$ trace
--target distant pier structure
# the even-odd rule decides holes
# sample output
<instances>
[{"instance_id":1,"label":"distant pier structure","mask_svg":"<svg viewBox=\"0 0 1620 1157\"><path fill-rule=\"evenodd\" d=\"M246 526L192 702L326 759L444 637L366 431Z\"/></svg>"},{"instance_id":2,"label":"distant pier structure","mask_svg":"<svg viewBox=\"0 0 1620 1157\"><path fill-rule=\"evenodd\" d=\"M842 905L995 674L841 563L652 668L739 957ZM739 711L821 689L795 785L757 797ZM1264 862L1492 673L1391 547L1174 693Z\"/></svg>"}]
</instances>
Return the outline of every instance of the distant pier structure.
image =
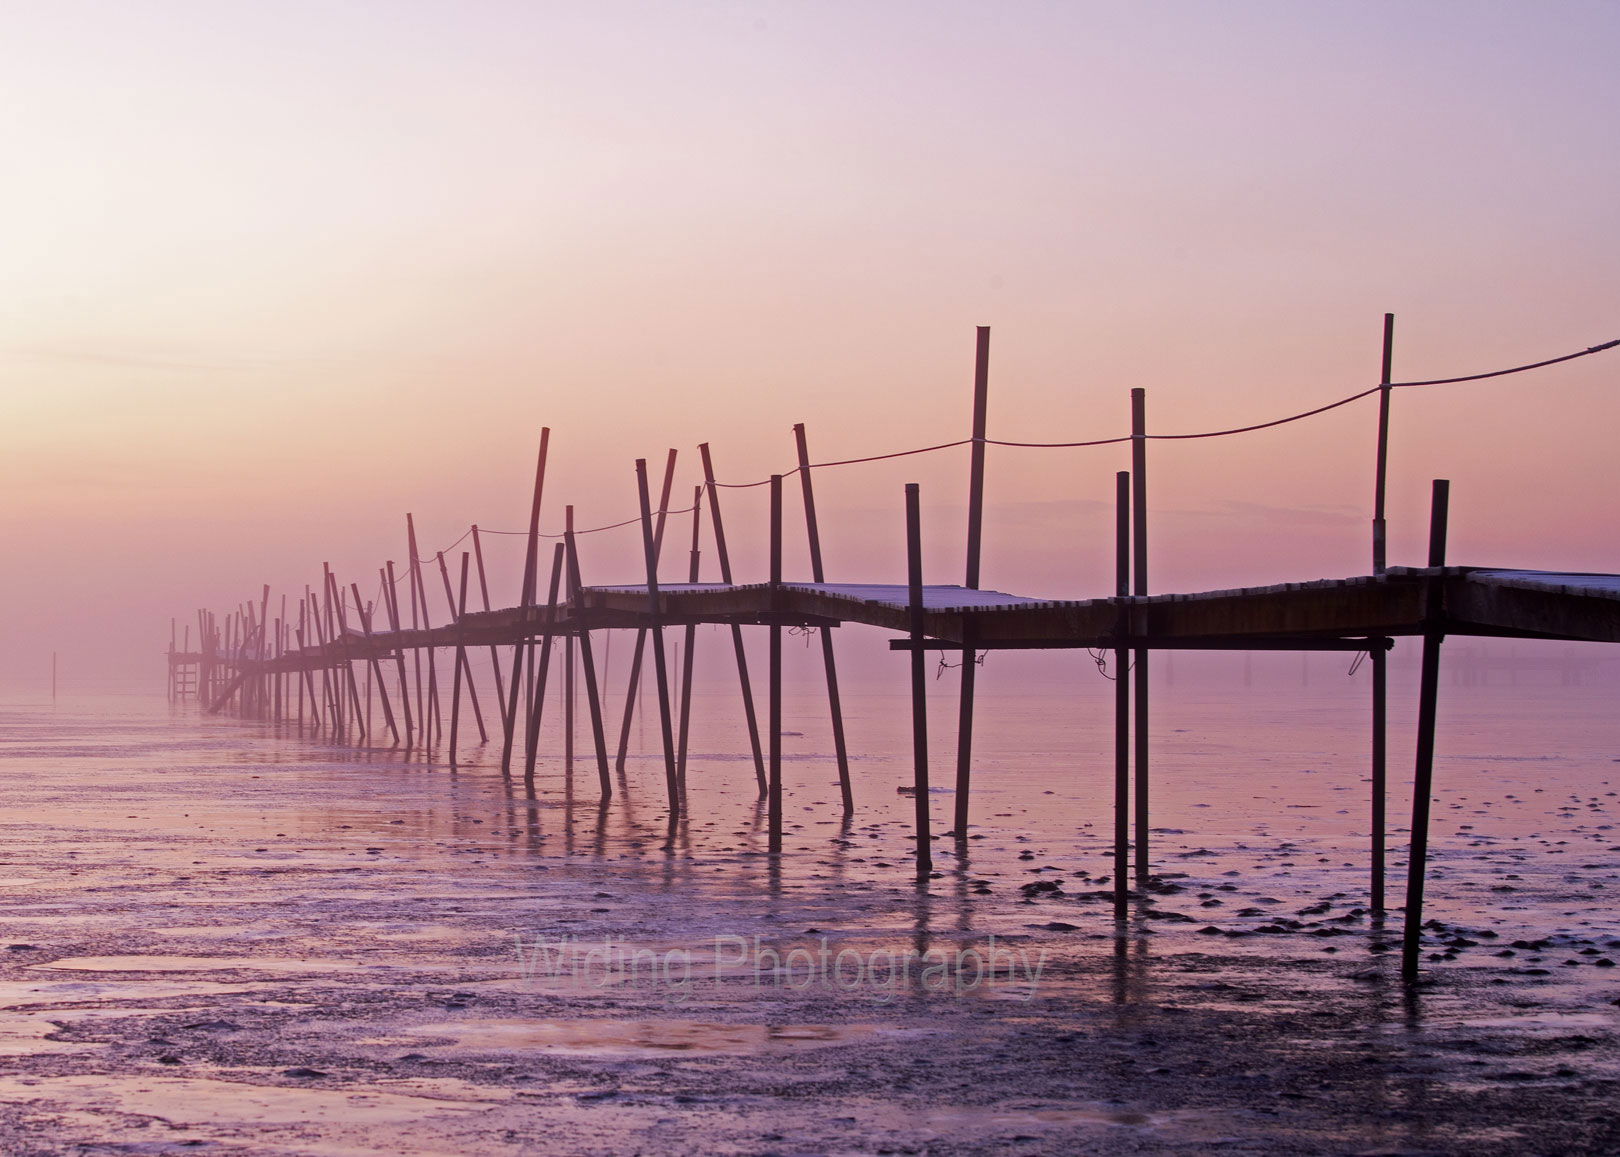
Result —
<instances>
[{"instance_id":1,"label":"distant pier structure","mask_svg":"<svg viewBox=\"0 0 1620 1157\"><path fill-rule=\"evenodd\" d=\"M1620 642L1620 576L1449 565L1446 554L1450 483L1433 482L1428 554L1421 568L1387 565L1384 511L1391 402L1397 390L1527 372L1620 347L1618 340L1534 363L1455 378L1393 382L1393 318L1386 314L1380 383L1315 409L1246 427L1190 434L1149 432L1145 390L1130 391L1130 434L1076 442L1014 443L988 438L989 328L976 331L972 433L958 442L815 463L802 425L793 428L796 468L743 484L717 481L711 446L698 447L703 472L688 506L672 510L677 452L669 450L656 495L646 460L636 461L637 515L609 526L578 529L568 505L560 533L540 533L550 429L541 430L527 532L526 551L516 604L493 607L480 527L470 526L458 557L418 551L414 521L407 515L407 563L379 567L374 601L323 565L319 586L273 602L269 586L224 615L201 609L181 633L171 621L169 696L252 718L286 721L339 741L445 753L452 767L470 727L501 750L500 771L534 780L548 683L557 667L566 685L562 741L568 775L573 773L575 688L581 688L598 789L605 802L622 767L643 680L653 689L671 831L684 807L695 627L729 627L742 716L774 854L782 843L782 642L785 629L818 632L844 812L856 807L843 728L833 628L852 623L895 632L890 648L908 653L912 694L917 879L933 875L926 690L928 653L955 652L962 658L953 826L940 837L966 841L970 821L976 656L990 650L1084 648L1110 656L1114 667L1114 916L1122 928L1152 876L1149 657L1154 650L1360 651L1371 662L1369 906L1385 910L1387 652L1396 636L1422 639L1410 852L1404 899L1403 975L1415 979L1419 962L1442 643L1449 637ZM1151 593L1148 581L1147 456L1153 440L1232 436L1297 421L1373 396L1379 400L1370 573L1347 578L1178 594ZM1120 446L1132 467L1115 475L1115 582L1089 597L1049 601L984 589L980 580L986 446L1057 448ZM812 479L818 470L970 446L964 583L940 585L923 574L919 487L905 485L907 583L827 580ZM732 570L721 500L725 489L769 487L769 566L763 581L741 582ZM1531 659L1466 653L1452 680L1465 686L1549 671L1567 686L1592 680L1610 658ZM639 526L643 568L629 583L586 584L582 542L597 531ZM624 627L637 632L616 737L594 633ZM790 483L799 492L811 574L788 579L782 563ZM762 629L769 635L766 671L751 671L743 632ZM689 550L671 564L665 548L672 517L688 520ZM470 655L489 658L481 695ZM685 644L672 659L670 631Z\"/></svg>"}]
</instances>

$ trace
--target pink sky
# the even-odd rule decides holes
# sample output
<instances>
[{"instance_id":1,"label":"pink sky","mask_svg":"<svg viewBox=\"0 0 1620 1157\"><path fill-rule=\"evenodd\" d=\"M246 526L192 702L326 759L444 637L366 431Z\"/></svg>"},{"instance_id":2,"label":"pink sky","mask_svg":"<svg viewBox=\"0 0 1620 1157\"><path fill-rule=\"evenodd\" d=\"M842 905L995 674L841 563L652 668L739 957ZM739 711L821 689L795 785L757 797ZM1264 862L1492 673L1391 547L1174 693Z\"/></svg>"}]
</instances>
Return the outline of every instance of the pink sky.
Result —
<instances>
[{"instance_id":1,"label":"pink sky","mask_svg":"<svg viewBox=\"0 0 1620 1157\"><path fill-rule=\"evenodd\" d=\"M1612 59L1620 12L1613 4L569 3L66 2L7 18L0 232L0 532L10 547L0 586L0 687L41 687L54 648L76 686L159 686L169 619L318 579L322 560L369 591L381 560L404 558L403 513L414 511L425 547L446 544L468 526L521 527L538 428L553 427L547 529L571 499L589 524L634 512L632 459L682 450L677 499L689 498L699 440L713 442L723 477L748 480L792 465L791 424L806 422L816 458L853 457L966 435L974 324L993 325L991 436L1032 441L1110 436L1126 430L1129 387L1147 387L1152 428L1172 433L1263 420L1359 390L1376 379L1382 313L1398 314L1397 379L1464 373L1551 356L1620 337L1620 155L1605 145L1620 91ZM1620 351L1517 379L1399 395L1393 444L1392 562L1420 562L1429 478L1452 478L1454 561L1620 571L1613 461L1620 411ZM1278 432L1153 448L1153 586L1164 591L1365 571L1375 407L1365 403ZM985 583L1022 594L1106 594L1111 477L1128 459L1115 450L991 452ZM959 582L966 455L962 450L817 476L833 577L898 580L902 483L923 482L931 579ZM744 578L762 578L763 491L727 496ZM634 580L636 540L622 533L589 544L587 580ZM506 539L496 600L516 593Z\"/></svg>"}]
</instances>

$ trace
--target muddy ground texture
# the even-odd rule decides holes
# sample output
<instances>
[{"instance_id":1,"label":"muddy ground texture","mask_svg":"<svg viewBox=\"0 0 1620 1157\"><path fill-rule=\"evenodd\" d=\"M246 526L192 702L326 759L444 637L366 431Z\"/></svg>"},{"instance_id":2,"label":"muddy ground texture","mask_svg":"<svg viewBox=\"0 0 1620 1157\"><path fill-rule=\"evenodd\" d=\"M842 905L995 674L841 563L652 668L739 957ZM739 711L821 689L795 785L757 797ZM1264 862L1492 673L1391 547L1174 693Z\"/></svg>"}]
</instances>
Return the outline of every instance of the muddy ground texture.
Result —
<instances>
[{"instance_id":1,"label":"muddy ground texture","mask_svg":"<svg viewBox=\"0 0 1620 1157\"><path fill-rule=\"evenodd\" d=\"M10 1154L193 1153L315 1154L696 1153L1609 1153L1620 1151L1620 940L1589 916L1529 941L1480 921L1431 927L1423 985L1398 983L1398 923L1380 927L1350 893L1262 894L1215 857L1183 852L1136 901L1137 915L1122 937L1108 918L1105 848L1049 848L995 831L962 863L941 840L940 871L921 892L907 883L904 823L797 824L781 864L763 853L757 817L689 820L671 836L658 817L527 793L493 774L324 761L310 750L246 745L222 759L211 736L186 765L127 749L91 786L9 777L0 878L0 1151ZM1612 817L1614 800L1593 797L1584 824ZM1521 893L1555 884L1516 872ZM1614 878L1613 856L1594 865L1596 882ZM375 793L354 801L356 775Z\"/></svg>"}]
</instances>

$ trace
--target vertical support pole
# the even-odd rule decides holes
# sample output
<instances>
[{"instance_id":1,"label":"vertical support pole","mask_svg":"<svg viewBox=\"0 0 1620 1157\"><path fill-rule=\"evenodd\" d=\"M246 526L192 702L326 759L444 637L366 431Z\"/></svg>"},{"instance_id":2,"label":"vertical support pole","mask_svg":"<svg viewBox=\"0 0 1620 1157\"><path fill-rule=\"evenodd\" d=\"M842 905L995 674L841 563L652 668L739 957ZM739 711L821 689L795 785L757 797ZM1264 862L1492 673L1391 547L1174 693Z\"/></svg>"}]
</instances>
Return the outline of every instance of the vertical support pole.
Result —
<instances>
[{"instance_id":1,"label":"vertical support pole","mask_svg":"<svg viewBox=\"0 0 1620 1157\"><path fill-rule=\"evenodd\" d=\"M968 513L965 586L971 590L979 589L982 534L987 425L988 373L990 328L980 325L976 330L973 418ZM961 654L961 668L954 822L959 839L965 838L968 826L975 691L978 657L970 630L964 637L965 646Z\"/></svg>"},{"instance_id":2,"label":"vertical support pole","mask_svg":"<svg viewBox=\"0 0 1620 1157\"><path fill-rule=\"evenodd\" d=\"M669 810L672 818L680 812L680 803L664 638L662 633L657 574L659 544L655 535L646 459L636 459L636 470L647 581L649 633L652 645ZM673 466L673 452L670 461Z\"/></svg>"},{"instance_id":3,"label":"vertical support pole","mask_svg":"<svg viewBox=\"0 0 1620 1157\"><path fill-rule=\"evenodd\" d=\"M919 880L926 879L932 868L929 814L929 780L926 693L926 658L924 650L925 630L920 517L920 491L917 483L907 483L905 487L908 574L908 595L913 732L916 853L916 872Z\"/></svg>"},{"instance_id":4,"label":"vertical support pole","mask_svg":"<svg viewBox=\"0 0 1620 1157\"><path fill-rule=\"evenodd\" d=\"M604 731L601 706L589 633L583 624L582 589L575 536L572 526L572 508L569 508L565 543L569 576L569 602L577 636L582 675L586 684L587 701L597 760L601 798L604 802L611 798L612 792L607 749Z\"/></svg>"},{"instance_id":5,"label":"vertical support pole","mask_svg":"<svg viewBox=\"0 0 1620 1157\"><path fill-rule=\"evenodd\" d=\"M768 839L770 852L781 852L783 834L782 779L782 626L773 618L779 602L778 593L782 580L782 548L783 542L782 475L772 475L770 479L769 502L770 519L769 540L769 577L773 620L769 626L768 677L768 732L769 754L768 803Z\"/></svg>"},{"instance_id":6,"label":"vertical support pole","mask_svg":"<svg viewBox=\"0 0 1620 1157\"><path fill-rule=\"evenodd\" d=\"M847 815L853 811L852 787L831 627L823 627L818 629L821 639L833 738L838 769L843 812ZM805 427L802 423L794 426L813 582L826 582L812 484L812 469L807 446Z\"/></svg>"},{"instance_id":7,"label":"vertical support pole","mask_svg":"<svg viewBox=\"0 0 1620 1157\"><path fill-rule=\"evenodd\" d=\"M732 623L731 628L746 723L755 765L757 785L762 798L767 794L766 772L748 669L742 628ZM702 459L705 481L709 496L711 520L722 582L729 585L733 582L732 573L718 498L718 488L715 478L709 445L705 442L698 447Z\"/></svg>"},{"instance_id":8,"label":"vertical support pole","mask_svg":"<svg viewBox=\"0 0 1620 1157\"><path fill-rule=\"evenodd\" d=\"M1135 791L1135 875L1138 882L1145 882L1149 876L1150 788L1149 745L1150 723L1149 676L1149 650L1143 646L1133 651ZM1133 388L1131 392L1132 424L1133 595L1148 595L1147 492L1145 409L1145 389ZM1137 616L1136 634L1146 634L1148 626L1144 613Z\"/></svg>"},{"instance_id":9,"label":"vertical support pole","mask_svg":"<svg viewBox=\"0 0 1620 1157\"><path fill-rule=\"evenodd\" d=\"M1384 316L1375 473L1374 513L1372 531L1372 552L1373 572L1376 576L1386 571L1386 502L1388 443L1390 413L1394 323L1394 315L1388 312Z\"/></svg>"},{"instance_id":10,"label":"vertical support pole","mask_svg":"<svg viewBox=\"0 0 1620 1157\"><path fill-rule=\"evenodd\" d=\"M691 697L694 669L696 623L689 623L685 626L682 665L679 724L678 729L677 775L683 792L685 787L691 711ZM700 547L702 487L694 487L691 542L689 557L688 582L696 585L700 580Z\"/></svg>"},{"instance_id":11,"label":"vertical support pole","mask_svg":"<svg viewBox=\"0 0 1620 1157\"><path fill-rule=\"evenodd\" d=\"M1433 782L1433 768L1441 644L1443 640L1443 593L1444 572L1428 577L1417 728L1410 845L1402 946L1402 976L1409 981L1416 979L1421 946L1424 891ZM1449 493L1448 480L1433 480L1428 566L1443 569L1445 562Z\"/></svg>"},{"instance_id":12,"label":"vertical support pole","mask_svg":"<svg viewBox=\"0 0 1620 1157\"><path fill-rule=\"evenodd\" d=\"M427 699L421 710L425 744L431 746L436 738L443 739L443 728L436 673L435 647L429 645L423 648L426 652L428 674ZM426 633L432 630L428 607L427 589L423 575L412 514L407 513L409 559L408 574L413 590L413 599L419 600L422 630Z\"/></svg>"},{"instance_id":13,"label":"vertical support pole","mask_svg":"<svg viewBox=\"0 0 1620 1157\"><path fill-rule=\"evenodd\" d=\"M1114 914L1116 922L1123 924L1129 916L1130 826L1131 782L1130 706L1129 649L1122 645L1114 649L1114 743L1115 765L1114 796ZM1123 600L1130 595L1131 529L1131 475L1122 470L1116 474L1116 595L1121 601L1116 630L1123 641L1130 631L1130 610Z\"/></svg>"},{"instance_id":14,"label":"vertical support pole","mask_svg":"<svg viewBox=\"0 0 1620 1157\"><path fill-rule=\"evenodd\" d=\"M464 613L470 561L468 552L462 552L459 591L459 598L451 600L442 550L436 554L447 588L447 592L456 640L450 729L448 745L450 767L455 768L458 762L457 752L461 690L465 661L464 628L460 619Z\"/></svg>"},{"instance_id":15,"label":"vertical support pole","mask_svg":"<svg viewBox=\"0 0 1620 1157\"><path fill-rule=\"evenodd\" d=\"M572 631L565 636L564 707L564 756L565 778L571 789L575 749L576 692L575 688L576 664L576 648L575 635ZM566 579L571 617L576 617L579 610L572 579ZM565 542L574 529L573 506L565 506Z\"/></svg>"},{"instance_id":16,"label":"vertical support pole","mask_svg":"<svg viewBox=\"0 0 1620 1157\"><path fill-rule=\"evenodd\" d=\"M518 704L525 671L525 652L531 641L524 633L528 625L528 609L533 605L537 581L539 525L549 439L549 427L542 427L532 499L519 607L522 625L515 640L505 719L501 767L503 775L510 772L513 747L519 717Z\"/></svg>"},{"instance_id":17,"label":"vertical support pole","mask_svg":"<svg viewBox=\"0 0 1620 1157\"><path fill-rule=\"evenodd\" d=\"M358 685L354 676L349 637L341 590L327 564L323 563L324 576L331 605L335 611L338 634L336 638L337 652L342 661L343 679L348 689L355 723L359 738L365 740L368 736Z\"/></svg>"},{"instance_id":18,"label":"vertical support pole","mask_svg":"<svg viewBox=\"0 0 1620 1157\"><path fill-rule=\"evenodd\" d=\"M1369 655L1372 699L1371 733L1370 874L1370 909L1376 914L1382 914L1386 908L1385 883L1387 780L1387 639L1378 638L1369 640L1373 645Z\"/></svg>"}]
</instances>

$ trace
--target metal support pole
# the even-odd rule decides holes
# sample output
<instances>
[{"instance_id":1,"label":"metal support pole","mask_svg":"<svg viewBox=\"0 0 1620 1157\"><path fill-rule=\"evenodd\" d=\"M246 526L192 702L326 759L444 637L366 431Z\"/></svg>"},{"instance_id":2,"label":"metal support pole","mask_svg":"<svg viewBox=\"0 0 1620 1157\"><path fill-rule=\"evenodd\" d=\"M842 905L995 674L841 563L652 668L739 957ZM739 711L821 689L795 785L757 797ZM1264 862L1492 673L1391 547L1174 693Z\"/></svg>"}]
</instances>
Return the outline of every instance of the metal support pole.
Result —
<instances>
[{"instance_id":1,"label":"metal support pole","mask_svg":"<svg viewBox=\"0 0 1620 1157\"><path fill-rule=\"evenodd\" d=\"M907 543L909 631L912 647L911 656L916 852L916 869L919 880L926 879L932 867L928 793L929 789L925 652L922 645L925 635L920 516L920 493L918 484L908 483L905 488Z\"/></svg>"},{"instance_id":2,"label":"metal support pole","mask_svg":"<svg viewBox=\"0 0 1620 1157\"><path fill-rule=\"evenodd\" d=\"M1410 843L1402 948L1402 976L1409 981L1416 979L1421 948L1424 891L1433 782L1433 768L1441 644L1443 640L1443 592L1444 573L1428 578L1417 729ZM1446 479L1433 481L1428 565L1432 568L1444 568L1448 514L1449 483Z\"/></svg>"},{"instance_id":3,"label":"metal support pole","mask_svg":"<svg viewBox=\"0 0 1620 1157\"><path fill-rule=\"evenodd\" d=\"M1132 655L1134 691L1135 823L1135 877L1140 884L1149 877L1150 793L1149 739L1150 728L1149 649L1137 648ZM1135 387L1131 392L1132 428L1133 595L1148 595L1147 494L1145 408L1145 390ZM1149 626L1144 616L1135 626L1137 634L1146 634Z\"/></svg>"},{"instance_id":4,"label":"metal support pole","mask_svg":"<svg viewBox=\"0 0 1620 1157\"><path fill-rule=\"evenodd\" d=\"M757 785L762 799L767 793L765 762L760 740L757 718L748 671L746 653L741 627L732 623L731 628L746 723L755 765ZM709 496L711 519L722 583L730 585L733 581L711 456L708 444L704 443L698 447L702 459L705 481Z\"/></svg>"},{"instance_id":5,"label":"metal support pole","mask_svg":"<svg viewBox=\"0 0 1620 1157\"><path fill-rule=\"evenodd\" d=\"M846 815L853 811L852 787L836 666L833 638L831 628L819 628L821 640L834 745L838 768L843 810ZM805 426L801 423L794 426L813 582L825 583L824 566L815 507Z\"/></svg>"}]
</instances>

